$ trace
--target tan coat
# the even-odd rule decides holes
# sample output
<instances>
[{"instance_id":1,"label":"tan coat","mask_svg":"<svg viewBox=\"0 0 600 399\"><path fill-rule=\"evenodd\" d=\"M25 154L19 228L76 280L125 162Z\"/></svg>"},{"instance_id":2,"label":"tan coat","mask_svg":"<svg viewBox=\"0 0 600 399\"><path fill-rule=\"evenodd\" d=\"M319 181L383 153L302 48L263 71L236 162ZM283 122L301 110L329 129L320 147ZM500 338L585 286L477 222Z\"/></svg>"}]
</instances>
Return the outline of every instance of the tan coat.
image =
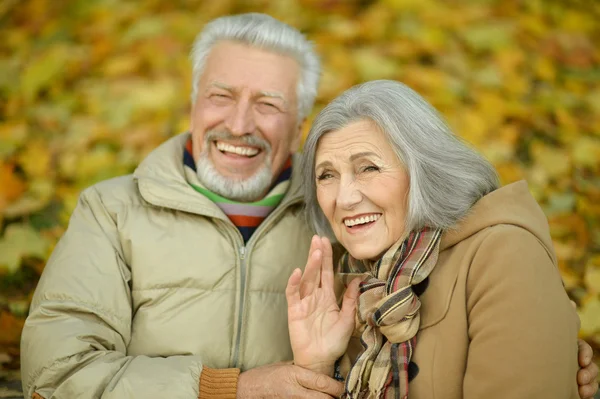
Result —
<instances>
[{"instance_id":1,"label":"tan coat","mask_svg":"<svg viewBox=\"0 0 600 399\"><path fill-rule=\"evenodd\" d=\"M36 392L45 398L149 398L192 399L198 397L199 378L203 365L214 368L238 367L242 370L292 358L287 323L286 283L293 269L305 265L311 233L304 221L298 167L294 168L290 189L278 207L260 226L245 246L237 229L215 204L192 189L184 180L182 154L187 135L180 135L167 142L150 154L133 175L102 182L84 191L66 232L49 260L35 293L22 338L22 376L26 398Z\"/></svg>"},{"instance_id":2,"label":"tan coat","mask_svg":"<svg viewBox=\"0 0 600 399\"><path fill-rule=\"evenodd\" d=\"M443 235L439 260L429 279L428 286L422 295L421 324L413 360L419 371L409 385L409 399L554 399L579 398L576 382L578 318L564 290L558 270L546 217L529 192L525 182L519 182L504 187L486 196L475 205L470 215L453 231ZM355 357L358 344L354 340L351 351Z\"/></svg>"}]
</instances>

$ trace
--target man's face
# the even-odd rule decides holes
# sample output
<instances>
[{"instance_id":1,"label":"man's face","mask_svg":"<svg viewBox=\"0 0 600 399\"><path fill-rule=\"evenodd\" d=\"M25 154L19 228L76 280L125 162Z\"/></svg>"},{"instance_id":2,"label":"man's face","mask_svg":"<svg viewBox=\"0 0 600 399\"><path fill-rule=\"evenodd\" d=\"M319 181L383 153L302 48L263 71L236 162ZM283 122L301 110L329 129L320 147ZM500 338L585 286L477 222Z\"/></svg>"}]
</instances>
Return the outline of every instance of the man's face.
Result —
<instances>
[{"instance_id":1,"label":"man's face","mask_svg":"<svg viewBox=\"0 0 600 399\"><path fill-rule=\"evenodd\" d=\"M300 124L297 118L297 103L296 88L299 77L299 65L293 58L231 41L224 41L215 45L209 55L199 83L196 102L192 109L191 126L193 145L193 156L197 163L198 175L202 183L222 196L241 201L254 201L264 196L272 182L279 174L290 155L298 149L301 136Z\"/></svg>"}]
</instances>

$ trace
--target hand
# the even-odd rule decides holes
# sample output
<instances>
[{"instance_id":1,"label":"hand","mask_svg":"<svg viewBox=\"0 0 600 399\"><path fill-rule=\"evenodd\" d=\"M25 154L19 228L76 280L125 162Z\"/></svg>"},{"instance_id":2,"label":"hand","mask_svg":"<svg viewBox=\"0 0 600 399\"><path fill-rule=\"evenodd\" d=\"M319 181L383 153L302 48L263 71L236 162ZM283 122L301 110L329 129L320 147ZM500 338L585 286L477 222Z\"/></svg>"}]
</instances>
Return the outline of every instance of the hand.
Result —
<instances>
[{"instance_id":1,"label":"hand","mask_svg":"<svg viewBox=\"0 0 600 399\"><path fill-rule=\"evenodd\" d=\"M598 390L598 383L597 379L598 373L598 366L592 362L593 358L593 351L590 345L582 339L578 339L578 361L580 368L577 374L577 382L579 386L579 394L582 399L592 399ZM577 310L577 304L571 299L571 304L574 310ZM578 322L580 323L579 317Z\"/></svg>"},{"instance_id":2,"label":"hand","mask_svg":"<svg viewBox=\"0 0 600 399\"><path fill-rule=\"evenodd\" d=\"M592 399L597 391L598 387L597 377L598 375L598 368L596 364L592 362L593 354L592 347L583 340L579 339L578 344L579 348L578 355L578 360L581 367L577 374L577 382L579 386L579 394L582 399Z\"/></svg>"},{"instance_id":3,"label":"hand","mask_svg":"<svg viewBox=\"0 0 600 399\"><path fill-rule=\"evenodd\" d=\"M347 288L343 298L341 311L338 306L334 290L334 277L332 253L332 248L328 239L314 236L312 240L304 275L299 269L294 270L288 281L286 296L288 303L288 321L291 344L294 356L294 363L310 370L326 374L332 375L335 361L345 352L355 324L356 303L359 293L359 278L353 280Z\"/></svg>"},{"instance_id":4,"label":"hand","mask_svg":"<svg viewBox=\"0 0 600 399\"><path fill-rule=\"evenodd\" d=\"M241 373L238 379L237 398L252 399L257 398L296 398L327 399L340 397L343 392L344 388L343 384L325 375L316 373L298 366L280 363L255 368Z\"/></svg>"}]
</instances>

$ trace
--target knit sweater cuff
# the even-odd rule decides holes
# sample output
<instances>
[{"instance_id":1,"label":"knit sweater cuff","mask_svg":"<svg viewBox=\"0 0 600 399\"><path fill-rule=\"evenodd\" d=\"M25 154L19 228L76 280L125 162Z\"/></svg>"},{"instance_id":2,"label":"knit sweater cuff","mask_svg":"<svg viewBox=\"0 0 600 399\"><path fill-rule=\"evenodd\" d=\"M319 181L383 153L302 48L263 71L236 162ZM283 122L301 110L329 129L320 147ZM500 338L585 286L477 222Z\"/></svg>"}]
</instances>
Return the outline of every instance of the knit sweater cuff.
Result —
<instances>
[{"instance_id":1,"label":"knit sweater cuff","mask_svg":"<svg viewBox=\"0 0 600 399\"><path fill-rule=\"evenodd\" d=\"M222 369L214 369L206 367L203 367L200 378L199 389L199 398L206 399L236 399L238 378L241 370L236 368Z\"/></svg>"}]
</instances>

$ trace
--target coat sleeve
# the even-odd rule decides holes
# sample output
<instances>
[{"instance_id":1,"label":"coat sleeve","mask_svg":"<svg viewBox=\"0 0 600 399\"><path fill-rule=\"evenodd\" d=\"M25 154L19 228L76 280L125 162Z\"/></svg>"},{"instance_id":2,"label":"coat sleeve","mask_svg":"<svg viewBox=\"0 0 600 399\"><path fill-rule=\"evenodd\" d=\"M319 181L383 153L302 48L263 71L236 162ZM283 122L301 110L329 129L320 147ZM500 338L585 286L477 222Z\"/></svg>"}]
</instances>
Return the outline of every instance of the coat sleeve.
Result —
<instances>
[{"instance_id":1,"label":"coat sleeve","mask_svg":"<svg viewBox=\"0 0 600 399\"><path fill-rule=\"evenodd\" d=\"M490 399L561 398L579 398L576 381L578 318L563 287L559 272L549 253L533 234L516 226L493 226L474 256L467 281L467 302L469 345L467 365L463 389L465 399L486 398Z\"/></svg>"},{"instance_id":2,"label":"coat sleeve","mask_svg":"<svg viewBox=\"0 0 600 399\"><path fill-rule=\"evenodd\" d=\"M22 333L21 346L23 388L26 398L133 398L178 398L193 399L198 397L202 363L199 356L187 355L167 357L126 356L131 337L132 303L130 286L131 272L123 257L114 215L107 210L99 193L92 187L83 193L73 214L66 232L55 249L42 275L32 301L32 305Z\"/></svg>"}]
</instances>

